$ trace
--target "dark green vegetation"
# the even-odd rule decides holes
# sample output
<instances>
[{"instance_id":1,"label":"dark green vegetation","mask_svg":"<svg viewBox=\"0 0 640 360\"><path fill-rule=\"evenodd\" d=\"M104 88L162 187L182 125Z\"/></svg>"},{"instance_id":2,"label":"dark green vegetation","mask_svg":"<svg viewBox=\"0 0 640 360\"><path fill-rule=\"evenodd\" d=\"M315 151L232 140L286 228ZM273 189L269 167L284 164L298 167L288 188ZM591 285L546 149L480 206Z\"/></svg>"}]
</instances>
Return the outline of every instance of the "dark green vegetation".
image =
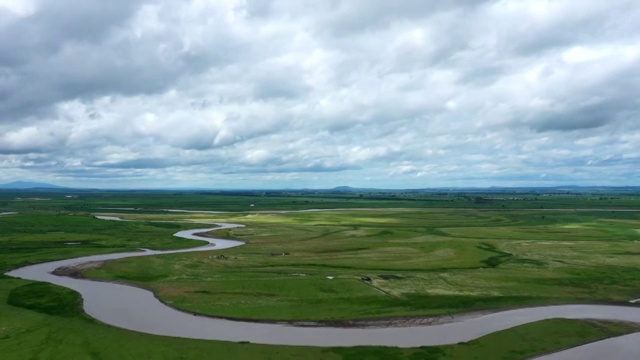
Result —
<instances>
[{"instance_id":1,"label":"dark green vegetation","mask_svg":"<svg viewBox=\"0 0 640 360\"><path fill-rule=\"evenodd\" d=\"M83 314L81 307L82 300L78 293L69 289L64 288L45 283L33 283L21 286L12 289L7 298L7 303L12 306L19 307L50 315L68 317L77 316Z\"/></svg>"},{"instance_id":2,"label":"dark green vegetation","mask_svg":"<svg viewBox=\"0 0 640 360\"><path fill-rule=\"evenodd\" d=\"M579 193L574 191L551 189L541 189L511 193L496 191L422 191L418 190L406 191L311 191L199 191L129 191L47 190L27 192L0 190L0 210L25 211L95 212L105 208L135 208L147 212L153 212L158 209L178 209L236 211L320 209L345 208L467 208L490 209L558 209L585 208L620 209L638 209L640 205L640 194L621 190L617 193L602 193L597 191L590 193Z\"/></svg>"},{"instance_id":3,"label":"dark green vegetation","mask_svg":"<svg viewBox=\"0 0 640 360\"><path fill-rule=\"evenodd\" d=\"M310 194L283 197L154 192L76 194L78 198L66 198L66 192L0 193L0 211L21 211L18 215L0 216L0 268L1 272L27 264L91 254L131 250L140 247L160 249L194 246L200 242L173 238L171 233L197 225L169 223L126 223L95 220L88 213L100 207L182 208L220 210L288 209L334 207L471 207L494 208L490 211L414 210L393 210L316 213L194 215L164 214L146 209L141 217L138 212L122 211L128 217L154 219L217 219L248 224L248 228L226 231L221 235L249 240L249 245L219 253L199 253L132 259L110 264L92 275L123 278L150 287L175 306L240 317L258 317L263 310L271 318L307 318L313 312L320 320L441 313L535 303L593 301L620 302L640 296L638 273L639 214L619 211L543 211L539 208L640 208L637 195L556 196L541 200L481 200L466 195L390 194L409 199L381 199L379 194ZM636 330L630 325L576 320L548 320L503 331L460 345L409 349L365 347L349 348L321 348L256 345L168 338L135 333L99 324L80 312L78 294L63 288L0 276L0 352L2 359L201 359L205 353L226 359L521 359ZM512 211L516 208L537 208L536 211ZM371 284L359 279L369 275ZM39 197L53 200L24 200ZM239 300L237 310L230 304Z\"/></svg>"},{"instance_id":4,"label":"dark green vegetation","mask_svg":"<svg viewBox=\"0 0 640 360\"><path fill-rule=\"evenodd\" d=\"M164 301L179 308L216 316L249 319L278 320L345 320L445 314L476 310L561 303L625 303L640 296L640 278L637 242L640 238L640 212L534 211L381 209L371 210L292 213L246 214L128 215L132 218L194 218L242 223L248 227L223 231L219 236L246 240L248 245L215 253L181 254L111 261L101 268L86 272L87 276L128 281L152 290ZM372 281L362 281L364 275Z\"/></svg>"}]
</instances>

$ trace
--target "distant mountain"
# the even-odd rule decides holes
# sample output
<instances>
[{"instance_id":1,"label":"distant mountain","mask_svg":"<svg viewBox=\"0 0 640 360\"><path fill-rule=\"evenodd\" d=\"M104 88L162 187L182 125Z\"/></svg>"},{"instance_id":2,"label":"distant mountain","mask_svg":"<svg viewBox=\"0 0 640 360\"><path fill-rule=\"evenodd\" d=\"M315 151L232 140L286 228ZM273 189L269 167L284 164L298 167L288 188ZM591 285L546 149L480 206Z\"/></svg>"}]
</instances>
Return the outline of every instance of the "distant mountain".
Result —
<instances>
[{"instance_id":1,"label":"distant mountain","mask_svg":"<svg viewBox=\"0 0 640 360\"><path fill-rule=\"evenodd\" d=\"M440 188L399 189L363 188L347 186L340 186L329 189L323 189L309 190L316 192L338 192L343 193L360 192L383 193L413 192L424 193L570 193L574 194L585 193L640 193L640 186L589 186L564 185L560 186L518 187L499 186L483 187L462 187Z\"/></svg>"},{"instance_id":2,"label":"distant mountain","mask_svg":"<svg viewBox=\"0 0 640 360\"><path fill-rule=\"evenodd\" d=\"M339 187L335 187L332 189L330 190L341 191L352 191L356 190L355 188L348 186L337 186Z\"/></svg>"},{"instance_id":3,"label":"distant mountain","mask_svg":"<svg viewBox=\"0 0 640 360\"><path fill-rule=\"evenodd\" d=\"M59 186L46 183L36 182L19 181L11 182L10 183L0 184L0 189L34 189L38 188L43 189L63 189L64 187Z\"/></svg>"},{"instance_id":4,"label":"distant mountain","mask_svg":"<svg viewBox=\"0 0 640 360\"><path fill-rule=\"evenodd\" d=\"M349 192L368 191L381 191L385 189L367 188L359 188L348 186L338 186L331 189L327 189L330 191Z\"/></svg>"}]
</instances>

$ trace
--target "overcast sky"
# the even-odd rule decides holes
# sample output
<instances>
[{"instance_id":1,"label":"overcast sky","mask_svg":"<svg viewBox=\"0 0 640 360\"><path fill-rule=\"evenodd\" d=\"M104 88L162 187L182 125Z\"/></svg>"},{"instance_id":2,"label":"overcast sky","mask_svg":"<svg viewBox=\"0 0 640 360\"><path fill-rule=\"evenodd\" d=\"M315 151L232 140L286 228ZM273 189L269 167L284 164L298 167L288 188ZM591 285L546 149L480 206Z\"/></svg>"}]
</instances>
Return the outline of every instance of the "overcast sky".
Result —
<instances>
[{"instance_id":1,"label":"overcast sky","mask_svg":"<svg viewBox=\"0 0 640 360\"><path fill-rule=\"evenodd\" d=\"M0 0L0 182L19 180L47 181L61 185L101 187L322 188L344 185L368 187L413 188L452 186L640 185L640 2L636 0L516 0L488 1L418 0L414 1L360 0L206 1Z\"/></svg>"}]
</instances>

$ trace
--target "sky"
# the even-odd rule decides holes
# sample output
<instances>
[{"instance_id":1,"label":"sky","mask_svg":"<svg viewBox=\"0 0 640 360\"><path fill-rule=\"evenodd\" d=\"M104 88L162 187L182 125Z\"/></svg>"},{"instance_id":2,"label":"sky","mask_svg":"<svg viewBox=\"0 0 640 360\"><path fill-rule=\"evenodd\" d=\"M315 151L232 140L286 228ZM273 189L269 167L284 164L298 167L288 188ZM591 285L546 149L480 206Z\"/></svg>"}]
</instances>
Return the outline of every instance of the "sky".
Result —
<instances>
[{"instance_id":1,"label":"sky","mask_svg":"<svg viewBox=\"0 0 640 360\"><path fill-rule=\"evenodd\" d=\"M342 186L393 188L464 187L471 186L640 185L640 2L636 0L397 0L317 0L219 0L106 1L100 0L0 0L0 183L18 180L44 181L60 185L113 188L203 187L208 188L326 188Z\"/></svg>"}]
</instances>

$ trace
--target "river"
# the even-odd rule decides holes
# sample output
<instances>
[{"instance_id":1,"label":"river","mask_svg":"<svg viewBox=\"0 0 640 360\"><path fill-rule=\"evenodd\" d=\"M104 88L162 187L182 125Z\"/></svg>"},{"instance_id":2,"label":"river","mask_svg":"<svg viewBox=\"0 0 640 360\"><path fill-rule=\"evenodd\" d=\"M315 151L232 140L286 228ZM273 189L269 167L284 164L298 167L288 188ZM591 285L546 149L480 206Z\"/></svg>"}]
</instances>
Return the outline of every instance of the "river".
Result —
<instances>
[{"instance_id":1,"label":"river","mask_svg":"<svg viewBox=\"0 0 640 360\"><path fill-rule=\"evenodd\" d=\"M366 345L410 347L451 344L472 340L487 334L536 321L554 318L587 319L599 319L640 322L640 308L625 306L591 305L564 305L535 307L503 311L491 314L466 317L457 322L427 326L372 328L303 327L284 324L256 323L199 316L177 310L162 303L149 291L127 285L57 276L50 273L57 268L95 261L102 261L140 256L160 256L166 254L202 251L220 250L243 245L244 242L200 236L197 234L218 229L240 227L244 225L216 223L216 227L179 231L174 236L187 239L207 240L207 245L195 248L165 251L147 250L136 252L96 255L32 265L10 271L7 276L51 283L73 289L83 296L85 313L104 323L126 329L150 334L197 339L207 339L238 342L245 341L264 344L326 346L347 346ZM104 220L121 220L116 217L100 217Z\"/></svg>"}]
</instances>

